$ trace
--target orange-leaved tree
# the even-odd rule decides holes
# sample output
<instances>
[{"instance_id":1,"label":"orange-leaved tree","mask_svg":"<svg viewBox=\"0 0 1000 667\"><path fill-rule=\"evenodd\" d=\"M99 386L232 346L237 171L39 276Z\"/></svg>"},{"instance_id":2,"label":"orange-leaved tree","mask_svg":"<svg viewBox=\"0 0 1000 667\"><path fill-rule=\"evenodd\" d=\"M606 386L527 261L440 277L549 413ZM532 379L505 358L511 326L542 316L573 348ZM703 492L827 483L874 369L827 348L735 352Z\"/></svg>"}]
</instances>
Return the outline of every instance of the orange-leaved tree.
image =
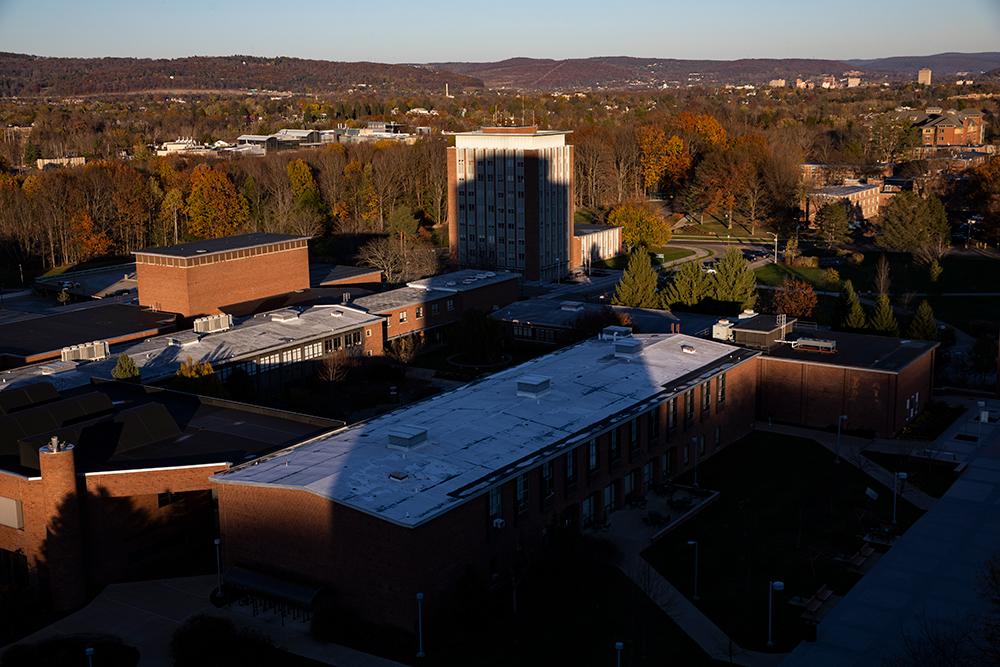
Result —
<instances>
[{"instance_id":1,"label":"orange-leaved tree","mask_svg":"<svg viewBox=\"0 0 1000 667\"><path fill-rule=\"evenodd\" d=\"M191 177L191 191L188 197L187 208L188 221L187 232L193 236L201 238L212 238L234 234L246 225L249 213L246 201L238 192L226 174L201 163L193 170Z\"/></svg>"}]
</instances>

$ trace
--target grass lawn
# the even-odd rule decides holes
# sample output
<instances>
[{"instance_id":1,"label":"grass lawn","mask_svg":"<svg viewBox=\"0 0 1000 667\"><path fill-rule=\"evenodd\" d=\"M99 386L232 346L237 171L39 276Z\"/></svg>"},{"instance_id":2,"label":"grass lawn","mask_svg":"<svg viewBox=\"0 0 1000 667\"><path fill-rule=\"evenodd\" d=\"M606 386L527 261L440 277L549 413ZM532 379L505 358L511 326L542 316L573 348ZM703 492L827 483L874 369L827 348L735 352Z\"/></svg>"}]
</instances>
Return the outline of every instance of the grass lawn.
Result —
<instances>
[{"instance_id":1,"label":"grass lawn","mask_svg":"<svg viewBox=\"0 0 1000 667\"><path fill-rule=\"evenodd\" d=\"M958 478L959 474L955 472L956 464L952 463L902 455L874 452L866 452L863 456L891 472L906 472L908 476L906 484L912 484L929 495L939 499L945 493Z\"/></svg>"},{"instance_id":2,"label":"grass lawn","mask_svg":"<svg viewBox=\"0 0 1000 667\"><path fill-rule=\"evenodd\" d=\"M777 650L790 650L803 636L802 609L786 602L794 596L809 598L823 585L842 596L859 579L837 557L851 558L863 544L861 536L891 519L892 494L848 463L835 464L828 450L809 440L756 432L705 462L700 469L700 486L720 491L720 499L691 522L647 550L646 559L685 594L692 595L693 551L687 540L698 540L700 553L699 606L726 632L745 648L764 651L767 635L768 582L773 579L785 582L785 589L775 600L775 640ZM921 513L904 500L899 502L898 516L901 527L908 527ZM864 493L869 487L878 493L874 502Z\"/></svg>"},{"instance_id":3,"label":"grass lawn","mask_svg":"<svg viewBox=\"0 0 1000 667\"><path fill-rule=\"evenodd\" d=\"M727 228L726 224L722 221L706 215L703 222L687 225L675 231L675 236L705 236L718 237L724 239L729 237L735 240L750 238L759 239L771 239L763 226L758 225L755 234L751 234L751 229L749 225L737 220L733 222L732 229ZM698 215L693 218L698 220Z\"/></svg>"},{"instance_id":4,"label":"grass lawn","mask_svg":"<svg viewBox=\"0 0 1000 667\"><path fill-rule=\"evenodd\" d=\"M687 248L682 248L669 246L651 248L651 252L654 254L654 263L664 263L684 258L695 254L695 251ZM662 259L655 256L659 254L663 255Z\"/></svg>"},{"instance_id":5,"label":"grass lawn","mask_svg":"<svg viewBox=\"0 0 1000 667\"><path fill-rule=\"evenodd\" d=\"M826 268L794 267L783 264L768 263L755 270L758 284L777 286L787 279L798 279L809 283L817 290L839 291L839 284L831 284L826 281Z\"/></svg>"}]
</instances>

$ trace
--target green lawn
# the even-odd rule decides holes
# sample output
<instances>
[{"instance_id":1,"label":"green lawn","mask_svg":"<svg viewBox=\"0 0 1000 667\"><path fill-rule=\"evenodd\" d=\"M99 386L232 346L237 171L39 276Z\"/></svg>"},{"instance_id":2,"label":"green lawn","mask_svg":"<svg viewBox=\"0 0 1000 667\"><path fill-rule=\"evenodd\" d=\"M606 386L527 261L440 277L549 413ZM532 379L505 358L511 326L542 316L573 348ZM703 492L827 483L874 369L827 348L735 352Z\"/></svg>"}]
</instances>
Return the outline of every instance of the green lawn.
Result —
<instances>
[{"instance_id":1,"label":"green lawn","mask_svg":"<svg viewBox=\"0 0 1000 667\"><path fill-rule=\"evenodd\" d=\"M699 607L742 646L752 650L764 650L767 634L768 580L783 580L786 589L775 599L775 641L778 649L788 650L803 637L802 608L787 604L793 596L809 599L823 585L843 596L860 577L848 570L841 558L851 558L864 545L861 536L891 520L892 493L852 466L834 463L833 453L809 440L756 432L704 462L699 469L700 486L721 492L718 501L646 551L646 559L688 597L693 593L693 551L687 541L696 539L699 545ZM898 502L899 525L906 528L922 514L905 501ZM874 502L865 494L869 487L878 494Z\"/></svg>"},{"instance_id":2,"label":"green lawn","mask_svg":"<svg viewBox=\"0 0 1000 667\"><path fill-rule=\"evenodd\" d=\"M840 285L832 285L826 282L826 269L803 267L793 267L783 264L768 263L755 271L758 283L764 285L777 286L787 279L798 279L810 283L815 289L824 290L839 291Z\"/></svg>"},{"instance_id":3,"label":"green lawn","mask_svg":"<svg viewBox=\"0 0 1000 667\"><path fill-rule=\"evenodd\" d=\"M682 248L671 246L660 247L652 248L651 251L654 255L654 262L659 263L664 263L684 258L695 254L695 251L687 248ZM658 253L663 255L662 259L655 257Z\"/></svg>"}]
</instances>

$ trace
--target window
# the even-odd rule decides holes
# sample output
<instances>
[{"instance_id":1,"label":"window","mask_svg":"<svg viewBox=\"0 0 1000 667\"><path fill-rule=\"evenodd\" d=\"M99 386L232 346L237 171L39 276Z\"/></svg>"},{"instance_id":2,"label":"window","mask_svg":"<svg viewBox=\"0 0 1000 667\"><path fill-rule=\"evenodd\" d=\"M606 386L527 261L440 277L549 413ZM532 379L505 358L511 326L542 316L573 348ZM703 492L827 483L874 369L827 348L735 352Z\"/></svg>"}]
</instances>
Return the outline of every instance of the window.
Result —
<instances>
[{"instance_id":1,"label":"window","mask_svg":"<svg viewBox=\"0 0 1000 667\"><path fill-rule=\"evenodd\" d=\"M431 304L431 315L437 315L439 312L439 308L440 304L438 303L435 303Z\"/></svg>"},{"instance_id":2,"label":"window","mask_svg":"<svg viewBox=\"0 0 1000 667\"><path fill-rule=\"evenodd\" d=\"M603 490L603 508L606 516L615 510L615 490L614 483L607 485Z\"/></svg>"},{"instance_id":3,"label":"window","mask_svg":"<svg viewBox=\"0 0 1000 667\"><path fill-rule=\"evenodd\" d=\"M519 475L516 479L516 496L518 513L525 512L527 508L527 496L528 490L527 479L525 475Z\"/></svg>"},{"instance_id":4,"label":"window","mask_svg":"<svg viewBox=\"0 0 1000 667\"><path fill-rule=\"evenodd\" d=\"M634 480L633 475L634 474L630 473L624 476L624 494L627 500L631 495L634 488Z\"/></svg>"},{"instance_id":5,"label":"window","mask_svg":"<svg viewBox=\"0 0 1000 667\"><path fill-rule=\"evenodd\" d=\"M588 469L591 473L596 470L599 462L597 444L595 439L588 442Z\"/></svg>"},{"instance_id":6,"label":"window","mask_svg":"<svg viewBox=\"0 0 1000 667\"><path fill-rule=\"evenodd\" d=\"M323 352L323 343L318 342L316 343L308 344L303 349L303 355L305 359L313 359L322 356Z\"/></svg>"},{"instance_id":7,"label":"window","mask_svg":"<svg viewBox=\"0 0 1000 667\"><path fill-rule=\"evenodd\" d=\"M648 413L649 435L650 445L654 445L659 436L660 424L660 406L658 406Z\"/></svg>"},{"instance_id":8,"label":"window","mask_svg":"<svg viewBox=\"0 0 1000 667\"><path fill-rule=\"evenodd\" d=\"M446 309L449 313L450 312L454 311L455 307L453 299L447 299L446 302Z\"/></svg>"},{"instance_id":9,"label":"window","mask_svg":"<svg viewBox=\"0 0 1000 667\"><path fill-rule=\"evenodd\" d=\"M695 389L690 389L685 394L685 429L693 421L695 401Z\"/></svg>"},{"instance_id":10,"label":"window","mask_svg":"<svg viewBox=\"0 0 1000 667\"><path fill-rule=\"evenodd\" d=\"M543 501L553 495L555 490L554 479L553 465L551 461L544 463L541 467L541 488Z\"/></svg>"},{"instance_id":11,"label":"window","mask_svg":"<svg viewBox=\"0 0 1000 667\"><path fill-rule=\"evenodd\" d=\"M574 449L567 452L565 456L565 462L566 466L565 470L566 484L570 485L575 483L575 470L576 466L575 457L576 450Z\"/></svg>"},{"instance_id":12,"label":"window","mask_svg":"<svg viewBox=\"0 0 1000 667\"><path fill-rule=\"evenodd\" d=\"M677 401L676 397L669 400L668 411L668 429L672 431L676 428L677 418Z\"/></svg>"},{"instance_id":13,"label":"window","mask_svg":"<svg viewBox=\"0 0 1000 667\"><path fill-rule=\"evenodd\" d=\"M668 453L663 454L661 457L661 469L665 479L671 475L672 469L672 461L675 455L674 453L675 449L671 449Z\"/></svg>"},{"instance_id":14,"label":"window","mask_svg":"<svg viewBox=\"0 0 1000 667\"><path fill-rule=\"evenodd\" d=\"M610 432L609 455L609 463L614 463L620 459L620 451L617 434L618 429L616 428Z\"/></svg>"},{"instance_id":15,"label":"window","mask_svg":"<svg viewBox=\"0 0 1000 667\"><path fill-rule=\"evenodd\" d=\"M701 407L702 412L706 412L710 409L711 401L711 379L702 385L701 396L702 400Z\"/></svg>"},{"instance_id":16,"label":"window","mask_svg":"<svg viewBox=\"0 0 1000 667\"><path fill-rule=\"evenodd\" d=\"M581 505L581 522L585 528L593 524L594 518L594 500L593 496L589 496L584 499Z\"/></svg>"},{"instance_id":17,"label":"window","mask_svg":"<svg viewBox=\"0 0 1000 667\"><path fill-rule=\"evenodd\" d=\"M721 428L718 426L716 426L714 432L714 446L716 450L720 447L721 443Z\"/></svg>"},{"instance_id":18,"label":"window","mask_svg":"<svg viewBox=\"0 0 1000 667\"><path fill-rule=\"evenodd\" d=\"M399 323L403 323L407 322L407 311L404 310L399 312Z\"/></svg>"},{"instance_id":19,"label":"window","mask_svg":"<svg viewBox=\"0 0 1000 667\"><path fill-rule=\"evenodd\" d=\"M370 328L365 330L365 336L367 337L371 337L372 333L372 331Z\"/></svg>"},{"instance_id":20,"label":"window","mask_svg":"<svg viewBox=\"0 0 1000 667\"><path fill-rule=\"evenodd\" d=\"M502 512L501 499L501 489L497 487L490 489L489 497L489 510L491 519L495 519L500 517Z\"/></svg>"},{"instance_id":21,"label":"window","mask_svg":"<svg viewBox=\"0 0 1000 667\"><path fill-rule=\"evenodd\" d=\"M159 493L157 499L158 504L158 508L162 508L168 506L172 504L179 499L179 495L168 491L168 492Z\"/></svg>"},{"instance_id":22,"label":"window","mask_svg":"<svg viewBox=\"0 0 1000 667\"><path fill-rule=\"evenodd\" d=\"M724 404L726 397L726 374L722 373L717 378L717 402L719 406Z\"/></svg>"},{"instance_id":23,"label":"window","mask_svg":"<svg viewBox=\"0 0 1000 667\"><path fill-rule=\"evenodd\" d=\"M685 445L683 449L683 455L682 462L683 460L683 465L687 466L689 463L689 446Z\"/></svg>"},{"instance_id":24,"label":"window","mask_svg":"<svg viewBox=\"0 0 1000 667\"><path fill-rule=\"evenodd\" d=\"M705 438L703 434L698 434L698 453L699 457L703 457L705 454Z\"/></svg>"},{"instance_id":25,"label":"window","mask_svg":"<svg viewBox=\"0 0 1000 667\"><path fill-rule=\"evenodd\" d=\"M418 305L415 309L415 319L419 319L423 318L423 307L419 306Z\"/></svg>"},{"instance_id":26,"label":"window","mask_svg":"<svg viewBox=\"0 0 1000 667\"><path fill-rule=\"evenodd\" d=\"M633 418L630 423L630 449L633 450L637 448L638 442L638 422L637 418Z\"/></svg>"}]
</instances>

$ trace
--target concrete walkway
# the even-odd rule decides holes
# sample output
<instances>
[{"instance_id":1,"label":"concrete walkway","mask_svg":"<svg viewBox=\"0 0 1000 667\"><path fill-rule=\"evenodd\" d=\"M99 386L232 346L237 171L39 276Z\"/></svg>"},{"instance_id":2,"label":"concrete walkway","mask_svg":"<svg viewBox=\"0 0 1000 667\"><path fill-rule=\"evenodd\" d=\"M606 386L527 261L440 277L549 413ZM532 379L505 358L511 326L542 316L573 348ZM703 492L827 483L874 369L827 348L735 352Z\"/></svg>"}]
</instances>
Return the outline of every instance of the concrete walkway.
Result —
<instances>
[{"instance_id":1,"label":"concrete walkway","mask_svg":"<svg viewBox=\"0 0 1000 667\"><path fill-rule=\"evenodd\" d=\"M217 609L207 600L216 583L215 576L210 575L110 585L88 605L23 639L19 643L29 643L59 635L86 634L111 634L138 648L141 654L140 667L172 667L168 646L173 633L187 618L199 614L209 614L229 619L239 627L250 628L270 637L277 648L337 667L404 667L399 663L338 645L320 642L309 636L307 624L293 622L286 617L283 626L280 617L261 614L254 618L246 608Z\"/></svg>"}]
</instances>

